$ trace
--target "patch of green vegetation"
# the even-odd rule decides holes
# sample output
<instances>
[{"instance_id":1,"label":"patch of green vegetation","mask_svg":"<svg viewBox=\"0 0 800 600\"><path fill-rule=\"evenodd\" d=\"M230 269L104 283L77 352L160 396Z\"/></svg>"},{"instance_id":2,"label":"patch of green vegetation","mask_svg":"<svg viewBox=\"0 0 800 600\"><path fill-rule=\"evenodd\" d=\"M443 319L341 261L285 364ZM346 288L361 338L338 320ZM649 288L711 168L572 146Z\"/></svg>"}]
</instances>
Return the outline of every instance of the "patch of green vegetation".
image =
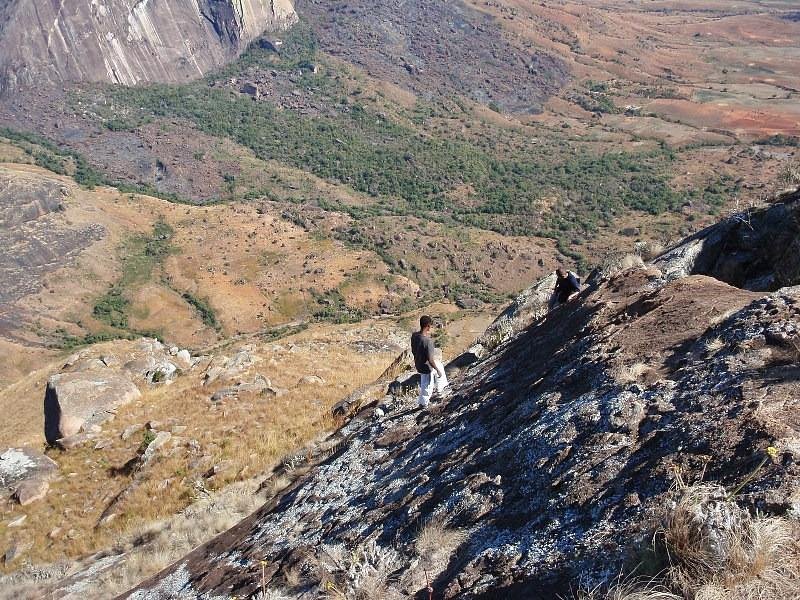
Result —
<instances>
[{"instance_id":1,"label":"patch of green vegetation","mask_svg":"<svg viewBox=\"0 0 800 600\"><path fill-rule=\"evenodd\" d=\"M357 104L347 113L312 118L275 108L267 103L257 103L226 90L192 86L154 86L109 90L117 102L128 102L157 116L189 119L209 135L231 138L254 151L261 160L276 160L310 171L320 177L344 183L374 198L373 204L358 207L342 206L331 200L318 201L323 208L348 212L356 219L374 215L426 215L442 220L452 220L509 234L553 236L559 232L595 233L599 226L608 224L620 209L633 208L655 214L679 208L683 196L669 186L669 171L675 156L667 148L641 153L613 152L597 155L585 151L558 161L550 155L530 154L530 147L516 154L498 156L495 152L465 138L428 137L377 115ZM455 207L444 195L449 189L468 183L479 201L469 208ZM564 198L553 210L541 215L536 206L543 195L554 195Z\"/></svg>"},{"instance_id":2,"label":"patch of green vegetation","mask_svg":"<svg viewBox=\"0 0 800 600\"><path fill-rule=\"evenodd\" d=\"M314 300L317 304L319 308L312 313L313 318L318 321L330 322L338 324L359 322L368 316L363 310L348 306L342 292L336 289L320 292L311 288L310 292Z\"/></svg>"},{"instance_id":3,"label":"patch of green vegetation","mask_svg":"<svg viewBox=\"0 0 800 600\"><path fill-rule=\"evenodd\" d=\"M313 29L306 21L301 21L284 35L282 44L276 53L271 47L271 42L265 38L257 40L241 55L239 59L207 77L207 81L219 81L238 76L255 67L268 67L279 70L308 69L313 65L317 51L317 41L314 35Z\"/></svg>"},{"instance_id":4,"label":"patch of green vegetation","mask_svg":"<svg viewBox=\"0 0 800 600\"><path fill-rule=\"evenodd\" d=\"M781 134L776 134L766 138L762 138L756 141L755 144L773 146L796 147L800 147L800 137L796 136Z\"/></svg>"},{"instance_id":5,"label":"patch of green vegetation","mask_svg":"<svg viewBox=\"0 0 800 600\"><path fill-rule=\"evenodd\" d=\"M222 328L216 316L216 314L207 299L198 297L188 292L184 292L182 295L183 299L193 307L199 314L204 324L219 332Z\"/></svg>"},{"instance_id":6,"label":"patch of green vegetation","mask_svg":"<svg viewBox=\"0 0 800 600\"><path fill-rule=\"evenodd\" d=\"M7 128L0 128L0 135L15 143L34 159L35 164L60 175L70 175L79 184L89 189L106 182L104 176L90 165L83 156L73 151L65 149L38 135L26 132L21 132Z\"/></svg>"},{"instance_id":7,"label":"patch of green vegetation","mask_svg":"<svg viewBox=\"0 0 800 600\"><path fill-rule=\"evenodd\" d=\"M137 453L142 454L146 451L148 447L156 438L156 433L151 429L146 429L143 433L142 440L139 447Z\"/></svg>"},{"instance_id":8,"label":"patch of green vegetation","mask_svg":"<svg viewBox=\"0 0 800 600\"><path fill-rule=\"evenodd\" d=\"M260 335L260 339L266 342L276 341L296 334L306 330L310 326L306 323L302 323L298 325L279 327L268 331Z\"/></svg>"},{"instance_id":9,"label":"patch of green vegetation","mask_svg":"<svg viewBox=\"0 0 800 600\"><path fill-rule=\"evenodd\" d=\"M413 215L457 226L469 225L506 234L555 238L562 253L580 262L584 259L574 241L591 237L626 211L637 210L656 215L677 210L689 199L716 205L728 182L714 182L706 189L683 193L670 185L676 155L666 146L641 152L597 151L594 145L566 139L561 131L542 129L542 138L531 142L530 130L511 131L486 123L475 123L472 131L442 124L459 119L457 103L418 102L413 109L396 108L401 120L394 121L378 108L372 108L357 90L348 94L335 67L329 65L319 73L315 73L316 45L311 28L304 23L292 30L278 53L263 43L255 43L239 60L203 81L178 86L154 85L131 88L104 87L85 100L108 121L119 115L142 122L184 118L209 136L231 139L252 151L258 159L278 162L348 186L367 196L370 201L355 207L330 198L297 198L297 202L313 202L325 210L345 212L356 220L383 215ZM258 102L225 86L208 84L258 70L287 68L304 71L297 87L314 90L315 97L334 108L312 116L280 109L267 101ZM595 112L618 112L607 84L590 81L581 95ZM223 195L275 199L269 189L253 190L231 176L226 178ZM391 267L396 263L390 252L355 234L336 234L350 243L375 250ZM464 198L454 198L453 190L464 190Z\"/></svg>"},{"instance_id":10,"label":"patch of green vegetation","mask_svg":"<svg viewBox=\"0 0 800 600\"><path fill-rule=\"evenodd\" d=\"M95 344L120 339L135 339L136 335L132 334L121 334L118 332L102 332L78 336L69 333L62 328L58 328L55 332L59 339L56 346L61 349L70 351L78 348Z\"/></svg>"},{"instance_id":11,"label":"patch of green vegetation","mask_svg":"<svg viewBox=\"0 0 800 600\"><path fill-rule=\"evenodd\" d=\"M124 295L125 289L118 285L114 285L102 296L96 301L93 310L93 315L102 322L112 327L119 329L128 329L129 324L127 313L130 306L130 301Z\"/></svg>"},{"instance_id":12,"label":"patch of green vegetation","mask_svg":"<svg viewBox=\"0 0 800 600\"><path fill-rule=\"evenodd\" d=\"M93 308L93 314L98 320L115 329L129 330L128 316L131 306L128 296L131 289L151 280L153 270L170 254L175 251L171 243L175 231L166 223L160 220L155 223L152 233L148 236L140 235L132 237L123 244L120 253L122 257L122 276L107 292L97 299Z\"/></svg>"}]
</instances>

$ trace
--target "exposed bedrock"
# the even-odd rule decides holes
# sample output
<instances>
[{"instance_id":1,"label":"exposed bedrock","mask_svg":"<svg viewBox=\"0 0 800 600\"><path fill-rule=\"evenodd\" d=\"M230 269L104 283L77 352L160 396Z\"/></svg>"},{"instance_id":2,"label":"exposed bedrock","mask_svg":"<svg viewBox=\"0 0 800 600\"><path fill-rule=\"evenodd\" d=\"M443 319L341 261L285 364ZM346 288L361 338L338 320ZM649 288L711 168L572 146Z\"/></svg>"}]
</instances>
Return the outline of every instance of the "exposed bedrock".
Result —
<instances>
[{"instance_id":1,"label":"exposed bedrock","mask_svg":"<svg viewBox=\"0 0 800 600\"><path fill-rule=\"evenodd\" d=\"M285 29L296 22L297 16L290 0L110 0L43 2L36 0L6 0L0 4L0 92L21 87L40 86L63 81L100 81L132 85L143 82L179 82L197 77L234 59L248 44L265 30Z\"/></svg>"}]
</instances>

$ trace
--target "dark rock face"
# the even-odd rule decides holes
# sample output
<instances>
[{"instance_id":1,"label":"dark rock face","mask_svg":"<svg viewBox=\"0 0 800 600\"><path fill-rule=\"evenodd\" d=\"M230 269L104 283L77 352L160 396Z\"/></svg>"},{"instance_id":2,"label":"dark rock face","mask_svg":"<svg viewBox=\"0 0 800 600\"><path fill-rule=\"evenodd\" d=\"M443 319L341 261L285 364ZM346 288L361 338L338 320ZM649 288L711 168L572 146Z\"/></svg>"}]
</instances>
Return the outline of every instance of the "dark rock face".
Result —
<instances>
[{"instance_id":1,"label":"dark rock face","mask_svg":"<svg viewBox=\"0 0 800 600\"><path fill-rule=\"evenodd\" d=\"M64 81L105 81L130 85L148 81L177 82L199 77L209 70L233 59L254 39L266 29L283 29L293 24L297 18L290 0L113 0L102 2L71 0L56 3L33 0L9 0L0 7L0 91Z\"/></svg>"},{"instance_id":2,"label":"dark rock face","mask_svg":"<svg viewBox=\"0 0 800 600\"><path fill-rule=\"evenodd\" d=\"M780 288L800 284L800 189L781 201L765 209L743 211L720 223L708 228L686 240L657 259L654 263L669 277L697 274L709 275L737 287L758 291L773 291Z\"/></svg>"},{"instance_id":3,"label":"dark rock face","mask_svg":"<svg viewBox=\"0 0 800 600\"><path fill-rule=\"evenodd\" d=\"M795 289L764 297L700 275L665 283L657 270L642 268L620 274L501 343L489 356L468 366L454 381L452 394L425 414L387 403L382 418L365 409L328 441L337 450L282 495L254 515L128 594L130 598L246 596L257 593L262 585L295 598L315 598L321 589L338 589L355 596L367 573L382 573L385 582L380 597L425 597L423 567L431 574L435 597L534 599L567 595L578 580L595 584L619 574L633 542L647 539L653 521L667 502L676 471L688 482L703 479L733 488L759 464L767 446L774 446L782 458L772 462L736 496L743 505L777 514L798 510L796 490L800 480L797 345L800 322L800 297ZM438 521L463 532L438 564L419 557L417 541L425 524Z\"/></svg>"},{"instance_id":4,"label":"dark rock face","mask_svg":"<svg viewBox=\"0 0 800 600\"><path fill-rule=\"evenodd\" d=\"M568 69L561 60L536 49L526 49L513 46L493 19L459 1L417 0L410 2L363 0L335 4L322 0L298 0L295 7L313 25L323 49L363 68L373 75L402 85L424 95L439 93L445 95L462 94L485 104L496 104L500 109L516 113L538 112L542 103L568 80Z\"/></svg>"}]
</instances>

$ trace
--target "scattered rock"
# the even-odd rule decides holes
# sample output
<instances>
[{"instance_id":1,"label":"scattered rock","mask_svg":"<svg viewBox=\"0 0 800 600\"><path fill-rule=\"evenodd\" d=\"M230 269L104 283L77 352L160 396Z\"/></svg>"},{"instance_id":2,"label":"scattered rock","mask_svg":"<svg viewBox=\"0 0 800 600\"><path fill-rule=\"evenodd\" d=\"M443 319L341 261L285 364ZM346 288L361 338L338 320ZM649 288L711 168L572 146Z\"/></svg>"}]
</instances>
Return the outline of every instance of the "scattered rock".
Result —
<instances>
[{"instance_id":1,"label":"scattered rock","mask_svg":"<svg viewBox=\"0 0 800 600\"><path fill-rule=\"evenodd\" d=\"M85 444L95 438L92 434L84 433L79 433L61 438L55 441L54 445L62 450L69 450Z\"/></svg>"},{"instance_id":2,"label":"scattered rock","mask_svg":"<svg viewBox=\"0 0 800 600\"><path fill-rule=\"evenodd\" d=\"M474 310L480 308L481 304L477 299L461 296L455 299L456 306L464 310Z\"/></svg>"},{"instance_id":3,"label":"scattered rock","mask_svg":"<svg viewBox=\"0 0 800 600\"><path fill-rule=\"evenodd\" d=\"M140 431L144 430L144 425L140 423L136 423L138 424L133 424L125 428L120 436L122 440L127 440L135 434Z\"/></svg>"},{"instance_id":4,"label":"scattered rock","mask_svg":"<svg viewBox=\"0 0 800 600\"><path fill-rule=\"evenodd\" d=\"M116 514L118 513L110 513L112 514L105 515L98 523L99 526L103 527L108 525L114 521L118 515Z\"/></svg>"},{"instance_id":5,"label":"scattered rock","mask_svg":"<svg viewBox=\"0 0 800 600\"><path fill-rule=\"evenodd\" d=\"M141 461L144 465L151 460L155 456L159 449L171 439L172 435L171 433L165 431L161 431L157 433L155 438L148 444L141 457Z\"/></svg>"},{"instance_id":6,"label":"scattered rock","mask_svg":"<svg viewBox=\"0 0 800 600\"><path fill-rule=\"evenodd\" d=\"M178 363L181 368L185 369L189 369L192 365L192 359L191 355L187 349L180 350L175 356L175 359Z\"/></svg>"},{"instance_id":7,"label":"scattered rock","mask_svg":"<svg viewBox=\"0 0 800 600\"><path fill-rule=\"evenodd\" d=\"M4 554L4 563L6 566L10 565L25 554L32 546L32 542L15 542L8 548Z\"/></svg>"},{"instance_id":8,"label":"scattered rock","mask_svg":"<svg viewBox=\"0 0 800 600\"><path fill-rule=\"evenodd\" d=\"M7 527L12 528L21 527L27 519L27 515L24 514L14 519L7 524Z\"/></svg>"},{"instance_id":9,"label":"scattered rock","mask_svg":"<svg viewBox=\"0 0 800 600\"><path fill-rule=\"evenodd\" d=\"M298 385L325 385L325 380L320 377L313 375L307 375L302 377L298 381Z\"/></svg>"},{"instance_id":10,"label":"scattered rock","mask_svg":"<svg viewBox=\"0 0 800 600\"><path fill-rule=\"evenodd\" d=\"M37 450L29 448L9 448L0 453L0 488L11 490L15 489L22 482L33 479L44 480L50 480L58 471L57 463Z\"/></svg>"}]
</instances>

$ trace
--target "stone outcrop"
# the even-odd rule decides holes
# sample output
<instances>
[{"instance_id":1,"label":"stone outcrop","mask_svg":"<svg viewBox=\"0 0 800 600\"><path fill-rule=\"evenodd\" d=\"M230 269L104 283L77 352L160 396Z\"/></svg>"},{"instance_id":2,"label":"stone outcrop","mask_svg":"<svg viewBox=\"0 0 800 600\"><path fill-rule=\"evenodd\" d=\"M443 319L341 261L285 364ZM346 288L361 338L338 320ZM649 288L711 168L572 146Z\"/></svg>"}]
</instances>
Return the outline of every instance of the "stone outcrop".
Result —
<instances>
[{"instance_id":1,"label":"stone outcrop","mask_svg":"<svg viewBox=\"0 0 800 600\"><path fill-rule=\"evenodd\" d=\"M20 87L38 86L64 81L100 81L131 85L143 82L179 82L199 77L233 59L264 31L285 29L296 22L297 16L290 0L98 0L94 1L70 0L54 3L31 0L7 0L0 8L0 93Z\"/></svg>"},{"instance_id":2,"label":"stone outcrop","mask_svg":"<svg viewBox=\"0 0 800 600\"><path fill-rule=\"evenodd\" d=\"M661 269L668 280L693 274L709 275L735 286L756 291L773 291L781 288L800 284L800 190L786 194L777 202L765 208L743 210L685 240L656 259L653 263Z\"/></svg>"},{"instance_id":3,"label":"stone outcrop","mask_svg":"<svg viewBox=\"0 0 800 600\"><path fill-rule=\"evenodd\" d=\"M98 347L90 347L75 354L68 358L61 372L53 375L49 378L44 400L45 436L50 445L60 440L59 446L68 449L87 441L100 430L102 423L113 417L117 408L139 398L142 388L153 385L168 384L179 374L178 361L184 368L191 369L196 362L186 350L177 350L174 357L159 340L143 338L133 342L121 341Z\"/></svg>"},{"instance_id":4,"label":"stone outcrop","mask_svg":"<svg viewBox=\"0 0 800 600\"><path fill-rule=\"evenodd\" d=\"M104 228L97 224L69 225L63 217L64 204L73 192L56 178L45 177L32 173L24 173L0 167L0 245L4 250L0 255L0 334L7 335L18 328L23 316L14 304L22 297L40 291L45 275L67 264L85 249L106 235Z\"/></svg>"},{"instance_id":5,"label":"stone outcrop","mask_svg":"<svg viewBox=\"0 0 800 600\"><path fill-rule=\"evenodd\" d=\"M49 443L77 434L82 430L105 421L113 414L115 409L140 397L141 393L135 384L127 377L121 374L112 372L72 372L53 375L49 378L44 402L45 436Z\"/></svg>"},{"instance_id":6,"label":"stone outcrop","mask_svg":"<svg viewBox=\"0 0 800 600\"><path fill-rule=\"evenodd\" d=\"M51 459L40 452L30 448L9 448L0 452L0 490L4 490L5 495L11 494L16 502L22 505L27 505L44 498L49 488L49 481L58 473L58 465Z\"/></svg>"},{"instance_id":7,"label":"stone outcrop","mask_svg":"<svg viewBox=\"0 0 800 600\"><path fill-rule=\"evenodd\" d=\"M9 448L0 452L0 488L13 488L22 482L32 479L49 479L57 472L58 466L54 461L40 452L29 448Z\"/></svg>"},{"instance_id":8,"label":"stone outcrop","mask_svg":"<svg viewBox=\"0 0 800 600\"><path fill-rule=\"evenodd\" d=\"M704 481L732 489L744 482L736 497L741 506L775 515L800 513L800 426L796 418L800 385L797 366L800 323L800 288L791 288L767 295L740 289L703 275L667 281L657 268L632 268L601 282L574 301L512 333L489 354L464 368L446 399L420 414L401 398L381 404L379 411L367 406L325 444L332 451L318 454L318 464L283 494L243 522L129 593L130 598L248 596L265 587L292 598L313 598L326 589L342 590L342 596L357 597L368 576L381 582L377 597L424 597L427 574L437 598L529 599L568 596L577 581L595 586L620 572L639 541L650 543L654 519L665 509L678 473L682 481ZM457 532L438 563L419 555L419 534L431 522Z\"/></svg>"}]
</instances>

